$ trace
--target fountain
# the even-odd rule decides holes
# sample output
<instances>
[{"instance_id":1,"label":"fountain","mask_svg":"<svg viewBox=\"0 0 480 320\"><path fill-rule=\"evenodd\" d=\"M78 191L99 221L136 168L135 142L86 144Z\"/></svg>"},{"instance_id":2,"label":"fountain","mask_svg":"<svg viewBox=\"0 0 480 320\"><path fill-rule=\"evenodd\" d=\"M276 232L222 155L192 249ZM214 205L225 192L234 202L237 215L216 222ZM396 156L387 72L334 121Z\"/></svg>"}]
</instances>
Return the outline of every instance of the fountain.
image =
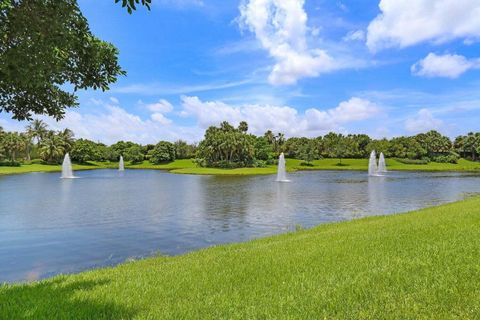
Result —
<instances>
[{"instance_id":1,"label":"fountain","mask_svg":"<svg viewBox=\"0 0 480 320\"><path fill-rule=\"evenodd\" d=\"M281 153L279 157L278 165L277 180L275 181L280 182L289 182L289 181L286 177L286 170L284 153Z\"/></svg>"},{"instance_id":2,"label":"fountain","mask_svg":"<svg viewBox=\"0 0 480 320\"><path fill-rule=\"evenodd\" d=\"M377 172L380 173L387 173L387 169L383 152L381 152L380 155L379 159Z\"/></svg>"},{"instance_id":3,"label":"fountain","mask_svg":"<svg viewBox=\"0 0 480 320\"><path fill-rule=\"evenodd\" d=\"M374 149L371 153L370 157L369 162L368 172L369 176L373 176L377 175L378 171L377 161L376 157L376 153Z\"/></svg>"},{"instance_id":4,"label":"fountain","mask_svg":"<svg viewBox=\"0 0 480 320\"><path fill-rule=\"evenodd\" d=\"M73 173L72 166L69 154L67 153L66 153L62 166L62 174L61 178L64 179L70 179L74 178Z\"/></svg>"},{"instance_id":5,"label":"fountain","mask_svg":"<svg viewBox=\"0 0 480 320\"><path fill-rule=\"evenodd\" d=\"M119 171L123 171L125 170L124 167L124 161L123 156L120 156L119 165Z\"/></svg>"}]
</instances>

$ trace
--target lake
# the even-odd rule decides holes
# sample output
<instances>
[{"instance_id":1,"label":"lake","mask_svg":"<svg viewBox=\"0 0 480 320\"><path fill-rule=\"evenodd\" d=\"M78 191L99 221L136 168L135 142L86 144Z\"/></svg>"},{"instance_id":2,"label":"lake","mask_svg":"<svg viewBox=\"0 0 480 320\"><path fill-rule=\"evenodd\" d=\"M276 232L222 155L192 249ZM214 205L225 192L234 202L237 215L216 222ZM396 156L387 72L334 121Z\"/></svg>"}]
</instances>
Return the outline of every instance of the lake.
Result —
<instances>
[{"instance_id":1,"label":"lake","mask_svg":"<svg viewBox=\"0 0 480 320\"><path fill-rule=\"evenodd\" d=\"M384 177L368 177L365 172L350 171L322 171L300 172L289 174L290 183L277 183L274 176L248 176L244 177L179 175L156 170L128 170L124 172L113 170L76 171L77 179L60 180L60 173L35 173L0 177L0 282L15 282L36 280L62 273L73 273L97 267L114 265L130 259L136 259L157 254L174 255L218 244L237 242L294 230L296 226L309 227L328 222L353 219L371 215L382 215L408 211L462 199L468 195L480 192L480 176L472 173L442 173L390 172Z\"/></svg>"}]
</instances>

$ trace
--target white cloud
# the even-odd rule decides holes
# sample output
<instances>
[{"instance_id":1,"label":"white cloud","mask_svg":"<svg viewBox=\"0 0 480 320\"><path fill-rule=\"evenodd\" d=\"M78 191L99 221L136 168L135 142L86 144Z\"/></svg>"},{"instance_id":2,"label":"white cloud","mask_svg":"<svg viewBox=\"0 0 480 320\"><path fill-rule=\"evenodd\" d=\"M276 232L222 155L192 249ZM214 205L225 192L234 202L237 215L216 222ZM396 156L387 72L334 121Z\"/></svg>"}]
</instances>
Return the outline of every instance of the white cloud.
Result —
<instances>
[{"instance_id":1,"label":"white cloud","mask_svg":"<svg viewBox=\"0 0 480 320\"><path fill-rule=\"evenodd\" d=\"M424 108L418 111L416 115L406 120L405 125L405 129L409 132L414 133L418 133L436 129L439 129L443 125L443 121L434 117L434 116L430 110Z\"/></svg>"},{"instance_id":2,"label":"white cloud","mask_svg":"<svg viewBox=\"0 0 480 320\"><path fill-rule=\"evenodd\" d=\"M199 126L204 129L212 125L217 125L221 122L226 120L236 125L241 121L247 121L251 132L255 134L262 134L268 130L272 130L276 132L282 132L289 136L299 135L314 136L332 130L337 132L341 125L353 122L365 120L372 117L380 112L380 108L370 101L354 97L347 101L342 102L335 108L329 109L325 111L313 108L307 110L302 114L292 107L286 106L264 105L251 104L239 106L229 105L220 101L202 101L197 97L182 96L182 102L183 108L182 115L186 117L192 117L196 118Z\"/></svg>"},{"instance_id":3,"label":"white cloud","mask_svg":"<svg viewBox=\"0 0 480 320\"><path fill-rule=\"evenodd\" d=\"M269 83L276 85L282 85L295 84L299 79L307 77L315 77L321 74L352 66L352 62L335 60L325 50L309 48L307 44L307 33L309 29L307 25L307 15L303 7L305 0L244 0L240 6L240 25L254 33L263 47L275 61L274 65L269 76Z\"/></svg>"},{"instance_id":4,"label":"white cloud","mask_svg":"<svg viewBox=\"0 0 480 320\"><path fill-rule=\"evenodd\" d=\"M235 81L219 83L213 83L190 85L185 85L173 86L169 84L157 83L142 84L142 83L119 87L114 87L110 92L127 94L150 95L170 95L194 93L226 89L242 86L251 83L251 80L243 80L239 81Z\"/></svg>"},{"instance_id":5,"label":"white cloud","mask_svg":"<svg viewBox=\"0 0 480 320\"><path fill-rule=\"evenodd\" d=\"M160 99L157 103L149 104L147 104L146 107L147 109L153 112L162 113L168 113L172 111L173 109L173 107L171 103L164 99Z\"/></svg>"},{"instance_id":6,"label":"white cloud","mask_svg":"<svg viewBox=\"0 0 480 320\"><path fill-rule=\"evenodd\" d=\"M248 121L250 133L261 135L268 130L276 132L282 132L289 136L317 136L331 131L344 132L346 125L372 118L381 111L377 105L367 100L355 97L340 103L337 107L324 110L313 108L300 112L290 106L267 104L247 104L236 106L220 101L203 101L195 96L182 96L182 105L181 116L191 118L194 123L187 126L182 126L176 121L166 118L163 113L154 111L145 119L129 112L119 105L99 100L94 112L84 113L71 109L66 111L65 118L58 122L45 116L41 117L53 130L62 130L66 128L73 130L77 138L84 138L109 144L122 140L128 140L144 144L157 142L161 140L173 141L178 139L182 139L192 142L201 140L205 129L212 125L218 125L224 120L236 125L241 121ZM22 131L27 123L3 119L0 113L0 124L7 130L15 130Z\"/></svg>"},{"instance_id":7,"label":"white cloud","mask_svg":"<svg viewBox=\"0 0 480 320\"><path fill-rule=\"evenodd\" d=\"M119 100L118 99L114 97L111 97L109 98L111 102L115 104L119 104Z\"/></svg>"},{"instance_id":8,"label":"white cloud","mask_svg":"<svg viewBox=\"0 0 480 320\"><path fill-rule=\"evenodd\" d=\"M371 51L376 51L390 47L406 47L426 41L440 43L456 39L467 39L471 41L480 38L480 1L475 0L381 0L379 6L381 13L368 25L367 45Z\"/></svg>"},{"instance_id":9,"label":"white cloud","mask_svg":"<svg viewBox=\"0 0 480 320\"><path fill-rule=\"evenodd\" d=\"M472 59L470 60L460 55L453 55L449 54L441 55L437 55L433 53L429 53L426 57L415 64L411 68L411 73L418 76L431 77L438 77L457 78L470 69L480 68L480 59Z\"/></svg>"},{"instance_id":10,"label":"white cloud","mask_svg":"<svg viewBox=\"0 0 480 320\"><path fill-rule=\"evenodd\" d=\"M129 112L120 106L103 102L101 106L95 110L95 113L82 113L72 110L68 110L65 114L65 118L58 122L48 117L39 117L43 120L54 130L60 130L68 128L74 131L76 138L84 138L109 144L115 143L120 140L127 140L145 144L150 143L155 143L161 140L166 140L173 141L181 138L193 142L198 140L203 132L196 127L185 127L173 124L171 120L166 118L160 113L152 113L150 119L144 119Z\"/></svg>"},{"instance_id":11,"label":"white cloud","mask_svg":"<svg viewBox=\"0 0 480 320\"><path fill-rule=\"evenodd\" d=\"M343 37L343 41L364 41L365 39L365 32L362 30L355 30L357 31L352 31Z\"/></svg>"}]
</instances>

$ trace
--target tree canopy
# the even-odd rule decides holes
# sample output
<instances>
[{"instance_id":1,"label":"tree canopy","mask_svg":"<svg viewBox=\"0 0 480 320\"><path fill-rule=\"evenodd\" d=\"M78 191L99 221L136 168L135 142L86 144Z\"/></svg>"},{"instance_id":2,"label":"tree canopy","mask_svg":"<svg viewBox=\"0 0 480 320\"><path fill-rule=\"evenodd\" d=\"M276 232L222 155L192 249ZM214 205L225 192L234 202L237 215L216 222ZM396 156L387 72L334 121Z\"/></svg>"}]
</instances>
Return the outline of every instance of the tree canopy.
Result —
<instances>
[{"instance_id":1,"label":"tree canopy","mask_svg":"<svg viewBox=\"0 0 480 320\"><path fill-rule=\"evenodd\" d=\"M124 6L130 14L135 10L136 10L136 5L141 5L145 6L148 10L150 10L151 2L151 0L115 0L115 3L117 3L121 2L123 8Z\"/></svg>"},{"instance_id":2,"label":"tree canopy","mask_svg":"<svg viewBox=\"0 0 480 320\"><path fill-rule=\"evenodd\" d=\"M118 76L126 74L118 64L118 51L116 47L95 37L91 32L87 21L81 12L76 0L0 0L0 112L11 112L14 119L23 120L32 118L33 114L44 114L61 120L66 108L78 106L76 90L89 88L107 90L110 84L116 81ZM146 0L145 5L150 3Z\"/></svg>"}]
</instances>

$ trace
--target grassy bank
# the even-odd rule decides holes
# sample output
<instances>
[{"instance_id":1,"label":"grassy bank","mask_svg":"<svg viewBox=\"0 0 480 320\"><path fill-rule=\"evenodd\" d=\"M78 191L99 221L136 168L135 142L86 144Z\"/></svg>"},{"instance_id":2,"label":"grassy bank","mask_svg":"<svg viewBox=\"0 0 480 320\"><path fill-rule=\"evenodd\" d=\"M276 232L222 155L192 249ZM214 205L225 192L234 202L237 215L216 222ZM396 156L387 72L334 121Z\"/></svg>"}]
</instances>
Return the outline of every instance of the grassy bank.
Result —
<instances>
[{"instance_id":1,"label":"grassy bank","mask_svg":"<svg viewBox=\"0 0 480 320\"><path fill-rule=\"evenodd\" d=\"M0 166L0 175L19 174L37 172L60 172L62 169L61 165L34 164L30 164L26 165L21 165L20 167L16 167ZM105 163L91 164L80 165L78 164L74 164L73 167L74 170L89 170L107 168L117 166L119 164Z\"/></svg>"},{"instance_id":2,"label":"grassy bank","mask_svg":"<svg viewBox=\"0 0 480 320\"><path fill-rule=\"evenodd\" d=\"M186 174L234 175L249 175L274 174L277 170L277 166L270 166L263 168L248 168L230 169L206 168L198 167L191 159L185 160L177 160L171 163L156 165L146 161L142 163L132 165L127 163L126 167L130 169L148 169L167 170L173 173ZM342 159L340 164L340 159L328 159L316 160L312 162L311 166L305 166L301 165L302 161L294 159L286 159L287 170L291 172L301 170L368 170L368 159ZM390 170L417 171L480 171L480 163L462 159L456 164L435 163L433 162L425 165L411 164L404 164L393 159L387 159L387 165ZM50 172L61 171L61 165L52 165L32 164L19 167L0 167L0 175L34 172ZM117 168L119 164L115 163L93 162L87 165L74 165L74 170L85 170L109 168Z\"/></svg>"},{"instance_id":3,"label":"grassy bank","mask_svg":"<svg viewBox=\"0 0 480 320\"><path fill-rule=\"evenodd\" d=\"M174 173L191 174L235 175L273 174L277 172L277 166L270 166L263 168L247 168L231 169L205 168L199 167L191 160L178 160L171 163L160 165L155 165L145 161L141 164L127 166L128 168L149 169L158 169L169 170ZM286 164L287 170L291 172L301 170L355 170L368 171L368 159L331 159L324 159L312 161L311 166L302 165L303 161L295 159L287 159ZM417 171L480 171L480 163L462 159L456 164L436 163L432 162L426 165L410 164L405 164L393 159L387 159L387 165L390 170Z\"/></svg>"},{"instance_id":4,"label":"grassy bank","mask_svg":"<svg viewBox=\"0 0 480 320\"><path fill-rule=\"evenodd\" d=\"M312 229L238 244L216 247L176 257L158 257L124 264L114 268L101 269L70 276L63 276L31 284L0 287L0 319L288 319L426 319L476 319L480 313L480 288L476 280L480 277L480 196L460 202L400 215L369 218L341 223L323 225Z\"/></svg>"}]
</instances>

